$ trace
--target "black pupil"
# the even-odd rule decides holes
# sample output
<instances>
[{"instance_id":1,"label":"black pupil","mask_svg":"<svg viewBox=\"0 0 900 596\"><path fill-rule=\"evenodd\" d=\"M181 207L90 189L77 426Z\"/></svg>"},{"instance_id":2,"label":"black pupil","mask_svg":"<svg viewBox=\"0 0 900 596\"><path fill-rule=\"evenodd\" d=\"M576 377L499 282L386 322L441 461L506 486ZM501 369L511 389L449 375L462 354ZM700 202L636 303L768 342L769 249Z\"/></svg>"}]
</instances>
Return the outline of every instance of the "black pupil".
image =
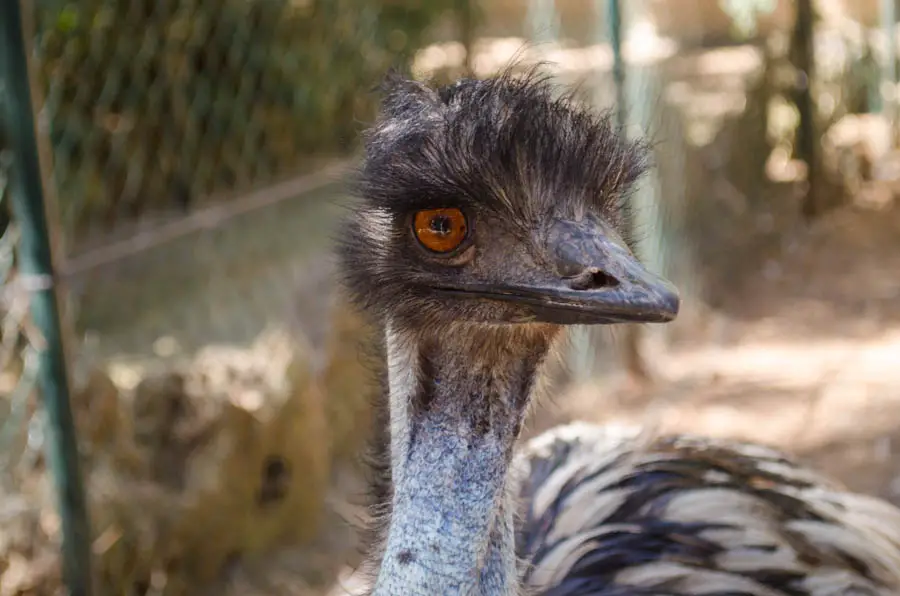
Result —
<instances>
[{"instance_id":1,"label":"black pupil","mask_svg":"<svg viewBox=\"0 0 900 596\"><path fill-rule=\"evenodd\" d=\"M452 230L452 220L447 216L440 215L442 216L436 216L431 220L430 225L431 230L440 235L448 235Z\"/></svg>"}]
</instances>

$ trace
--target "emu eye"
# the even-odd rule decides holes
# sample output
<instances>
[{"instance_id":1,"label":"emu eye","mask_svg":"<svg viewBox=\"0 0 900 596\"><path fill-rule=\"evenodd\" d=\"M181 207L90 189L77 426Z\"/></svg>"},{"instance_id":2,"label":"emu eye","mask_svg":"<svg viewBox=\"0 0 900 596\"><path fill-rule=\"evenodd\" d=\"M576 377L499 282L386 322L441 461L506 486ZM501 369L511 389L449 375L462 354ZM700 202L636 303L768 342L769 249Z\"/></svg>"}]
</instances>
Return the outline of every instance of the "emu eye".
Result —
<instances>
[{"instance_id":1,"label":"emu eye","mask_svg":"<svg viewBox=\"0 0 900 596\"><path fill-rule=\"evenodd\" d=\"M449 253L460 247L468 236L468 225L466 217L461 210L454 208L441 208L424 210L416 212L413 221L413 231L418 241L427 249L436 253Z\"/></svg>"}]
</instances>

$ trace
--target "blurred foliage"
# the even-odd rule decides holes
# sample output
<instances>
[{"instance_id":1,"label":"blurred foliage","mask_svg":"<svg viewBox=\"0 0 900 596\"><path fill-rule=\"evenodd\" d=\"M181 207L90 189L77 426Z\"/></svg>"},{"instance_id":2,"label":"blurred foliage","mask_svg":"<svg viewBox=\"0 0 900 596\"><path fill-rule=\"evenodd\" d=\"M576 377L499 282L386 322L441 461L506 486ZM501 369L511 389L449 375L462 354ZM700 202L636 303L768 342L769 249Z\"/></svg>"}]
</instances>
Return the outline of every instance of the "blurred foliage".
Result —
<instances>
[{"instance_id":1,"label":"blurred foliage","mask_svg":"<svg viewBox=\"0 0 900 596\"><path fill-rule=\"evenodd\" d=\"M186 207L199 198L224 192L237 191L316 166L308 157L347 152L353 145L359 122L371 118L377 97L370 92L387 66L408 57L424 44L430 27L449 11L458 10L461 0L85 0L66 3L58 0L36 4L36 50L40 83L46 102L44 114L49 119L61 212L68 232L95 221L109 222L161 208Z\"/></svg>"},{"instance_id":2,"label":"blurred foliage","mask_svg":"<svg viewBox=\"0 0 900 596\"><path fill-rule=\"evenodd\" d=\"M735 31L739 36L748 37L756 33L758 17L763 14L769 14L775 11L777 0L719 0L721 8L732 20Z\"/></svg>"}]
</instances>

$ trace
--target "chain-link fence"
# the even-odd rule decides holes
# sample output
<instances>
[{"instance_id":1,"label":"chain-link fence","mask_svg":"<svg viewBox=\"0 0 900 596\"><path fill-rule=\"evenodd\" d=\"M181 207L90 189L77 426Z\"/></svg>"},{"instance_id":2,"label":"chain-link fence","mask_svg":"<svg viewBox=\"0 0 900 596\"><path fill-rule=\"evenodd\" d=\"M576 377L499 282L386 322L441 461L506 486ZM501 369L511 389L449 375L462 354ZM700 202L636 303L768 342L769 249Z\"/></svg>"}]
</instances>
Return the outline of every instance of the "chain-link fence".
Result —
<instances>
[{"instance_id":1,"label":"chain-link fence","mask_svg":"<svg viewBox=\"0 0 900 596\"><path fill-rule=\"evenodd\" d=\"M28 449L29 434L41 432L32 415L36 405L33 400L37 376L37 361L34 344L40 341L29 322L29 293L21 291L16 282L16 252L19 230L9 216L9 178L12 161L12 152L6 143L0 142L0 211L3 215L2 230L0 237L0 285L3 289L2 304L2 330L0 334L0 372L4 375L1 393L4 398L0 420L0 446L2 461L3 485L6 491L15 486L20 466L33 465L34 449Z\"/></svg>"},{"instance_id":2,"label":"chain-link fence","mask_svg":"<svg viewBox=\"0 0 900 596\"><path fill-rule=\"evenodd\" d=\"M68 192L62 210L63 224L77 246L82 231L109 228L135 218L185 212L209 199L243 191L318 168L323 157L345 153L355 140L359 122L371 118L376 100L370 89L389 64L420 47L425 30L453 3L400 2L383 5L345 1L242 1L226 0L146 2L99 0L75 3L56 0L39 4L35 15L38 76L47 100L41 111L48 122L53 147L56 182Z\"/></svg>"},{"instance_id":3,"label":"chain-link fence","mask_svg":"<svg viewBox=\"0 0 900 596\"><path fill-rule=\"evenodd\" d=\"M0 286L2 290L0 340L0 437L0 497L4 505L0 508L0 522L13 542L19 542L18 547L27 548L32 545L31 537L18 534L16 530L27 527L35 521L19 488L23 482L38 465L43 428L35 399L38 370L38 347L42 340L31 324L29 314L29 292L25 292L17 282L16 260L19 230L9 216L10 200L9 180L13 154L7 144L0 140L0 211L3 215L0 242Z\"/></svg>"}]
</instances>

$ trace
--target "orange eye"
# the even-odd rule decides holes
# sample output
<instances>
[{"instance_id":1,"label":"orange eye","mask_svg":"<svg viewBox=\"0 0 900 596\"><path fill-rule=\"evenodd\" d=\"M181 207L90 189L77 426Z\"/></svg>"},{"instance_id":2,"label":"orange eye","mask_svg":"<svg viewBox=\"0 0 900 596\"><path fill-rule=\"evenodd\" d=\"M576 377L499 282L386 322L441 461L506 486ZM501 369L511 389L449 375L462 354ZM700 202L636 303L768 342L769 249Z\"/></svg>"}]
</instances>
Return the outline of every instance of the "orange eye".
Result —
<instances>
[{"instance_id":1,"label":"orange eye","mask_svg":"<svg viewBox=\"0 0 900 596\"><path fill-rule=\"evenodd\" d=\"M436 253L448 253L454 251L466 240L468 233L468 226L466 218L461 210L454 208L442 208L418 211L414 216L413 227L416 238L427 249Z\"/></svg>"}]
</instances>

